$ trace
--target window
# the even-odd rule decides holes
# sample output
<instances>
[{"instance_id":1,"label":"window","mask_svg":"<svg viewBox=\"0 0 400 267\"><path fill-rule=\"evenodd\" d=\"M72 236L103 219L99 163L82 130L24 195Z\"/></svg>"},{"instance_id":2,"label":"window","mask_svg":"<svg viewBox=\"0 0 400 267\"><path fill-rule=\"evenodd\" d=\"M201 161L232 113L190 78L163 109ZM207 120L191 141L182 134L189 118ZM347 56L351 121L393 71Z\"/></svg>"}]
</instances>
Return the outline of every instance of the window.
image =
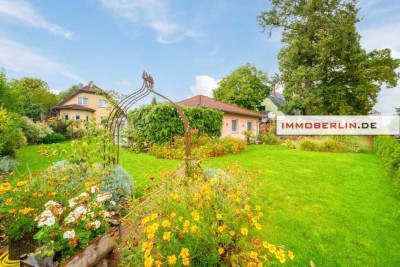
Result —
<instances>
[{"instance_id":1,"label":"window","mask_svg":"<svg viewBox=\"0 0 400 267\"><path fill-rule=\"evenodd\" d=\"M89 121L90 120L90 116L88 114L86 117L86 121Z\"/></svg>"},{"instance_id":2,"label":"window","mask_svg":"<svg viewBox=\"0 0 400 267\"><path fill-rule=\"evenodd\" d=\"M251 131L253 128L253 122L252 121L248 121L247 124L247 131Z\"/></svg>"},{"instance_id":3,"label":"window","mask_svg":"<svg viewBox=\"0 0 400 267\"><path fill-rule=\"evenodd\" d=\"M106 100L100 99L98 101L98 106L101 108L105 108L107 104Z\"/></svg>"},{"instance_id":4,"label":"window","mask_svg":"<svg viewBox=\"0 0 400 267\"><path fill-rule=\"evenodd\" d=\"M68 120L69 118L68 119L68 114L64 114L63 116L64 120Z\"/></svg>"},{"instance_id":5,"label":"window","mask_svg":"<svg viewBox=\"0 0 400 267\"><path fill-rule=\"evenodd\" d=\"M78 100L78 105L88 105L88 98L79 97Z\"/></svg>"},{"instance_id":6,"label":"window","mask_svg":"<svg viewBox=\"0 0 400 267\"><path fill-rule=\"evenodd\" d=\"M80 114L76 114L75 118L76 120L80 120Z\"/></svg>"},{"instance_id":7,"label":"window","mask_svg":"<svg viewBox=\"0 0 400 267\"><path fill-rule=\"evenodd\" d=\"M237 132L238 130L238 120L232 120L232 132Z\"/></svg>"}]
</instances>

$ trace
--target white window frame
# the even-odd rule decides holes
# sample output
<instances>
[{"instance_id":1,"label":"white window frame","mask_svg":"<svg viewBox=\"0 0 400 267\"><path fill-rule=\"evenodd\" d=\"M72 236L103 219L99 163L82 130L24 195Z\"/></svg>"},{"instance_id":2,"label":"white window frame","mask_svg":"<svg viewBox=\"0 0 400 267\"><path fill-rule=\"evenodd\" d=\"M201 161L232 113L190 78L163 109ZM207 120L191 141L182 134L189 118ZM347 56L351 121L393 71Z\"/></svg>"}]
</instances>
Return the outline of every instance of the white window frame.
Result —
<instances>
[{"instance_id":1,"label":"white window frame","mask_svg":"<svg viewBox=\"0 0 400 267\"><path fill-rule=\"evenodd\" d=\"M246 124L247 130L248 131L253 131L253 121L247 121L247 126ZM251 127L249 129L249 123Z\"/></svg>"},{"instance_id":2,"label":"white window frame","mask_svg":"<svg viewBox=\"0 0 400 267\"><path fill-rule=\"evenodd\" d=\"M239 126L239 120L237 119L232 119L231 122L231 132L234 133L238 133L239 129L238 130ZM236 122L235 126L236 126L234 130L234 122Z\"/></svg>"},{"instance_id":3,"label":"white window frame","mask_svg":"<svg viewBox=\"0 0 400 267\"><path fill-rule=\"evenodd\" d=\"M88 98L82 97L78 97L77 102L78 105L88 105Z\"/></svg>"},{"instance_id":4,"label":"white window frame","mask_svg":"<svg viewBox=\"0 0 400 267\"><path fill-rule=\"evenodd\" d=\"M98 107L102 108L106 108L107 106L107 101L103 99L99 99L98 102Z\"/></svg>"}]
</instances>

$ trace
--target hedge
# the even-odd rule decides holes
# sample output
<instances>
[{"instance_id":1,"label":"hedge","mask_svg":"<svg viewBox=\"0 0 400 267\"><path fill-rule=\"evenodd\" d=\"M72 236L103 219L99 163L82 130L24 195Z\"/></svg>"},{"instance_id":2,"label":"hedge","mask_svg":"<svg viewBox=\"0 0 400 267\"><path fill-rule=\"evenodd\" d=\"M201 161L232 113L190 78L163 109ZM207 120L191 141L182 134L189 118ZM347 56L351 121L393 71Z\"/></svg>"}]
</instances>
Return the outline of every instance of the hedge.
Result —
<instances>
[{"instance_id":1,"label":"hedge","mask_svg":"<svg viewBox=\"0 0 400 267\"><path fill-rule=\"evenodd\" d=\"M383 164L389 173L390 176L400 178L400 144L395 138L388 136L380 136L376 138L375 145L377 155L381 158Z\"/></svg>"},{"instance_id":2,"label":"hedge","mask_svg":"<svg viewBox=\"0 0 400 267\"><path fill-rule=\"evenodd\" d=\"M171 104L163 103L162 104L152 105L146 105L133 110L128 114L128 119L136 133L143 139L152 144L163 144L171 142L174 136L180 136L184 135L184 129L183 124L175 108ZM221 133L223 116L222 112L210 108L190 107L182 107L190 123L190 129L198 129L198 134L210 137L219 137Z\"/></svg>"}]
</instances>

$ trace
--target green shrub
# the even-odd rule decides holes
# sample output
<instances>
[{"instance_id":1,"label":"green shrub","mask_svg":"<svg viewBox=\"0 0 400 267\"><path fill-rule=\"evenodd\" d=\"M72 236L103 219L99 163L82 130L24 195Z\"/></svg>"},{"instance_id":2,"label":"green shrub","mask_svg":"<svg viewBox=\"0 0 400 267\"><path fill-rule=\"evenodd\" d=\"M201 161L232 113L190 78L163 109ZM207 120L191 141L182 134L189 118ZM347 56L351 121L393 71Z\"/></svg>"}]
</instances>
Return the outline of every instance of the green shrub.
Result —
<instances>
[{"instance_id":1,"label":"green shrub","mask_svg":"<svg viewBox=\"0 0 400 267\"><path fill-rule=\"evenodd\" d=\"M345 153L346 152L356 152L354 153L365 152L371 150L372 150L372 143L370 139L370 137L362 136L334 136L333 139L334 139L341 143L344 148Z\"/></svg>"},{"instance_id":2,"label":"green shrub","mask_svg":"<svg viewBox=\"0 0 400 267\"><path fill-rule=\"evenodd\" d=\"M400 173L400 144L393 137L385 136L380 136L376 138L375 146L377 155L381 158L383 164L388 171L390 175L394 177L399 176L398 173Z\"/></svg>"},{"instance_id":3,"label":"green shrub","mask_svg":"<svg viewBox=\"0 0 400 267\"><path fill-rule=\"evenodd\" d=\"M220 139L214 139L202 137L198 143L192 143L191 152L193 157L198 159L219 156L226 155L230 153L234 154L239 153L246 150L247 146L245 140L227 137ZM184 159L185 155L185 148L184 143L181 138L177 138L177 140L172 146L168 144L162 145L153 144L149 150L149 153L158 157L168 159Z\"/></svg>"},{"instance_id":4,"label":"green shrub","mask_svg":"<svg viewBox=\"0 0 400 267\"><path fill-rule=\"evenodd\" d=\"M308 151L320 151L320 144L316 141L307 139L299 142L299 147L301 150Z\"/></svg>"},{"instance_id":5,"label":"green shrub","mask_svg":"<svg viewBox=\"0 0 400 267\"><path fill-rule=\"evenodd\" d=\"M19 164L16 160L8 156L5 156L0 158L0 175L7 176L10 172L14 171Z\"/></svg>"},{"instance_id":6,"label":"green shrub","mask_svg":"<svg viewBox=\"0 0 400 267\"><path fill-rule=\"evenodd\" d=\"M70 120L66 120L59 118L52 118L51 120L47 122L47 123L53 131L54 133L58 133L63 135L66 137L70 137L70 133L68 132L68 128L71 123L71 121Z\"/></svg>"},{"instance_id":7,"label":"green shrub","mask_svg":"<svg viewBox=\"0 0 400 267\"><path fill-rule=\"evenodd\" d=\"M184 136L184 127L182 121L174 107L170 104L165 103L163 104L142 106L130 112L128 116L129 121L136 133L148 143L153 144L159 144L171 143L175 136ZM199 135L202 135L212 137L219 137L221 133L223 113L214 109L194 107L182 107L189 121L191 129L197 129Z\"/></svg>"},{"instance_id":8,"label":"green shrub","mask_svg":"<svg viewBox=\"0 0 400 267\"><path fill-rule=\"evenodd\" d=\"M125 171L123 167L116 165L112 170L111 174L103 176L103 182L100 186L101 192L110 192L112 195L112 199L105 202L107 210L117 211L118 210L120 211L127 207L126 206L127 200L134 196L135 190L134 183L132 177ZM114 201L115 203L110 202Z\"/></svg>"},{"instance_id":9,"label":"green shrub","mask_svg":"<svg viewBox=\"0 0 400 267\"><path fill-rule=\"evenodd\" d=\"M336 139L329 138L323 140L321 145L319 151L328 152L344 152L345 150L344 146L343 145L340 141Z\"/></svg>"},{"instance_id":10,"label":"green shrub","mask_svg":"<svg viewBox=\"0 0 400 267\"><path fill-rule=\"evenodd\" d=\"M281 145L289 148L294 149L296 148L296 145L292 140L288 139L286 140L282 143L281 144Z\"/></svg>"},{"instance_id":11,"label":"green shrub","mask_svg":"<svg viewBox=\"0 0 400 267\"><path fill-rule=\"evenodd\" d=\"M274 145L279 144L280 140L279 139L275 134L271 133L267 133L265 134L260 134L259 138L262 143L265 144Z\"/></svg>"},{"instance_id":12,"label":"green shrub","mask_svg":"<svg viewBox=\"0 0 400 267\"><path fill-rule=\"evenodd\" d=\"M27 117L22 117L22 128L25 135L27 137L28 143L33 144L39 143L42 142L43 138L48 135L52 133L53 133L53 131L47 124L38 122L36 123Z\"/></svg>"},{"instance_id":13,"label":"green shrub","mask_svg":"<svg viewBox=\"0 0 400 267\"><path fill-rule=\"evenodd\" d=\"M24 135L20 131L20 118L18 114L12 113L5 109L0 106L0 156L15 156L15 149L24 145Z\"/></svg>"},{"instance_id":14,"label":"green shrub","mask_svg":"<svg viewBox=\"0 0 400 267\"><path fill-rule=\"evenodd\" d=\"M46 136L42 139L42 143L46 144L59 143L65 140L66 139L65 136L59 133L53 133Z\"/></svg>"}]
</instances>

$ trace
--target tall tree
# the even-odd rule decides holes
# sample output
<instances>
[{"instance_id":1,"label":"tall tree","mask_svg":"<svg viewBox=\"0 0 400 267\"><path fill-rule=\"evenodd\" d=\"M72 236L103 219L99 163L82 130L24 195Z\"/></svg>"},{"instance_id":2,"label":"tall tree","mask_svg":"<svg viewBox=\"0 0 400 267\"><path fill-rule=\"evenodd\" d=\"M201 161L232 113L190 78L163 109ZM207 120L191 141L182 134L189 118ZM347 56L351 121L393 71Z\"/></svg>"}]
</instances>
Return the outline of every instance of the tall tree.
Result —
<instances>
[{"instance_id":1,"label":"tall tree","mask_svg":"<svg viewBox=\"0 0 400 267\"><path fill-rule=\"evenodd\" d=\"M357 0L302 0L298 1L288 0L270 0L272 8L264 12L258 17L260 25L270 33L275 28L281 28L283 46L278 56L281 75L284 88L284 95L287 101L284 109L288 112L294 109L300 109L306 114L367 114L377 102L377 96L383 82L392 87L396 86L399 74L394 71L400 64L400 60L391 58L390 49L376 50L368 53L360 46L360 37L355 26L359 20L358 15Z\"/></svg>"},{"instance_id":2,"label":"tall tree","mask_svg":"<svg viewBox=\"0 0 400 267\"><path fill-rule=\"evenodd\" d=\"M60 92L58 96L62 100L68 97L79 90L82 87L79 85L72 85L70 88L64 91Z\"/></svg>"},{"instance_id":3,"label":"tall tree","mask_svg":"<svg viewBox=\"0 0 400 267\"><path fill-rule=\"evenodd\" d=\"M223 78L219 82L219 87L213 91L213 97L217 100L232 104L252 110L257 111L262 101L269 95L270 89L268 82L268 75L249 63L238 68L229 75Z\"/></svg>"},{"instance_id":4,"label":"tall tree","mask_svg":"<svg viewBox=\"0 0 400 267\"><path fill-rule=\"evenodd\" d=\"M50 91L48 84L44 81L40 79L27 77L24 77L20 79L13 79L9 84L10 88L13 93L18 95L20 100L24 103L23 108L26 113L25 115L29 116L33 114L37 114L31 119L38 119L36 115L41 112L45 114L48 114L52 106L59 102L58 96Z\"/></svg>"}]
</instances>

